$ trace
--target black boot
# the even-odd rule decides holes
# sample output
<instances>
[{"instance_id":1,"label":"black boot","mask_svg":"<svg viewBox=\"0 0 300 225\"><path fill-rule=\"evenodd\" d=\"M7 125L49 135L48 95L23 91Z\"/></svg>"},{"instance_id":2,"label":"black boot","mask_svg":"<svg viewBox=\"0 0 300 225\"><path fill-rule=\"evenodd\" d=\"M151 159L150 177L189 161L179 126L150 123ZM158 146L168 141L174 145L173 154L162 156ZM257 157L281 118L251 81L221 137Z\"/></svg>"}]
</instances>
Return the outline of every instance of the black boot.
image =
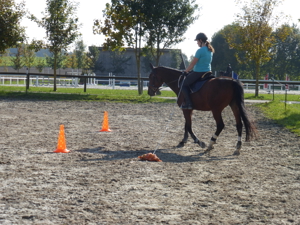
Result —
<instances>
[{"instance_id":1,"label":"black boot","mask_svg":"<svg viewBox=\"0 0 300 225\"><path fill-rule=\"evenodd\" d=\"M182 104L181 108L184 109L189 109L189 110L193 109L192 102L190 98L190 91L188 87L183 86L181 91L182 91L184 98L184 104Z\"/></svg>"}]
</instances>

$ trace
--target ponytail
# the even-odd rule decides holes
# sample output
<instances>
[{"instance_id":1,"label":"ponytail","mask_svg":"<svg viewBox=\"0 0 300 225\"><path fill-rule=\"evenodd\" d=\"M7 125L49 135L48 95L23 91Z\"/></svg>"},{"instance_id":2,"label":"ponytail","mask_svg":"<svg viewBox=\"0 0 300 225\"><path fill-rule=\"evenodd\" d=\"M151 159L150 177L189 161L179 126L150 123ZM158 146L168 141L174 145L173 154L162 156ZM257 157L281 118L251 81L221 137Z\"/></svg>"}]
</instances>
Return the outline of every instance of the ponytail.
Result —
<instances>
[{"instance_id":1,"label":"ponytail","mask_svg":"<svg viewBox=\"0 0 300 225\"><path fill-rule=\"evenodd\" d=\"M206 41L205 45L206 45L209 50L210 51L214 53L215 51L213 47L210 43L211 42Z\"/></svg>"}]
</instances>

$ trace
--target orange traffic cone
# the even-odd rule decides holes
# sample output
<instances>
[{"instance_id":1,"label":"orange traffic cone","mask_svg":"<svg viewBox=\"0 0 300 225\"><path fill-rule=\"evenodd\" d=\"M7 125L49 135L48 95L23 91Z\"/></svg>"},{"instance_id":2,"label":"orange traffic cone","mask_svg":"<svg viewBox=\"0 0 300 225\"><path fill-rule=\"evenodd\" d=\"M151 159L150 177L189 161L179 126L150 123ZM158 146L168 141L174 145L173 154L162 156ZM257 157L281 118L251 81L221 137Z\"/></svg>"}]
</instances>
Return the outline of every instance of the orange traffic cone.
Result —
<instances>
[{"instance_id":1,"label":"orange traffic cone","mask_svg":"<svg viewBox=\"0 0 300 225\"><path fill-rule=\"evenodd\" d=\"M64 125L60 125L60 130L58 140L58 142L57 149L53 152L58 153L69 153L70 151L71 150L67 150L66 146L65 135L64 129Z\"/></svg>"},{"instance_id":2,"label":"orange traffic cone","mask_svg":"<svg viewBox=\"0 0 300 225\"><path fill-rule=\"evenodd\" d=\"M111 130L109 128L108 116L108 112L106 110L104 113L104 117L102 127L103 128L99 131L102 132L111 132Z\"/></svg>"}]
</instances>

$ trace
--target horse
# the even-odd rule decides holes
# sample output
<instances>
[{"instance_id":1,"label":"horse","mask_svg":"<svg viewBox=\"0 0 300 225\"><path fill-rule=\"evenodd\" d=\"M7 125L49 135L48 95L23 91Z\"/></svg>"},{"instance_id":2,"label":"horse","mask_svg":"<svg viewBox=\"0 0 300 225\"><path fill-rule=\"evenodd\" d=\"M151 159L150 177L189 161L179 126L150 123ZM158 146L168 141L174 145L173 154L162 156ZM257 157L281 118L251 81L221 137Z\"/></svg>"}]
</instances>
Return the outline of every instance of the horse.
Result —
<instances>
[{"instance_id":1,"label":"horse","mask_svg":"<svg viewBox=\"0 0 300 225\"><path fill-rule=\"evenodd\" d=\"M222 112L225 107L230 106L236 121L236 126L238 137L236 149L232 155L240 155L240 151L242 146L242 130L244 125L246 134L245 141L248 142L256 135L256 129L254 125L250 120L247 114L244 103L244 92L242 84L240 81L227 77L218 77L207 80L205 84L201 88L201 89L191 94L191 98L193 105L193 109L182 109L185 120L184 136L181 142L176 147L183 147L188 139L188 134L190 134L193 139L201 148L205 148L206 144L197 138L192 129L192 110L211 111L216 123L216 130L214 134L211 138L208 146L204 153L208 153L213 149L217 139L224 127L225 126L222 117ZM156 92L159 91L164 82L177 96L177 105L180 107L184 101L183 94L180 94L181 88L179 84L179 80L182 79L182 71L162 66L155 67L150 63L151 71L149 76L148 95L155 96Z\"/></svg>"}]
</instances>

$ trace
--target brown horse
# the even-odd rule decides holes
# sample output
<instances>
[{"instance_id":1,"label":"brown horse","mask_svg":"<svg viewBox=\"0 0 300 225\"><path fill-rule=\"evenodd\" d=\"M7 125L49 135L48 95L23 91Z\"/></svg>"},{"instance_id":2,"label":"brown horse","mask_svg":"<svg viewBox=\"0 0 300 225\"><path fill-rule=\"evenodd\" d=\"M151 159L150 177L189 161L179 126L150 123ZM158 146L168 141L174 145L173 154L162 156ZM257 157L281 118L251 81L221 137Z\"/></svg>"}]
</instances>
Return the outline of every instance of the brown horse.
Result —
<instances>
[{"instance_id":1,"label":"brown horse","mask_svg":"<svg viewBox=\"0 0 300 225\"><path fill-rule=\"evenodd\" d=\"M241 82L227 77L221 77L208 80L199 91L192 93L191 96L194 110L211 111L216 122L217 129L211 139L208 147L205 153L206 153L213 149L217 139L224 127L224 123L221 114L224 108L229 105L233 112L236 122L236 127L238 134L238 139L234 155L239 155L242 144L241 140L243 124L244 124L246 132L246 136L245 140L248 141L255 135L256 130L253 124L249 119L244 104L244 91ZM165 67L155 67L151 64L152 73L149 76L149 81L148 94L153 97L157 91L158 91L163 83L169 86L176 94L178 96L177 101L178 106L181 106L184 100L183 96L180 92L180 86L178 81L181 77L182 73L181 71ZM185 120L185 128L184 137L177 147L183 147L187 141L189 132L195 143L198 143L202 148L206 147L205 143L200 141L192 131L192 110L183 109L183 113Z\"/></svg>"}]
</instances>

